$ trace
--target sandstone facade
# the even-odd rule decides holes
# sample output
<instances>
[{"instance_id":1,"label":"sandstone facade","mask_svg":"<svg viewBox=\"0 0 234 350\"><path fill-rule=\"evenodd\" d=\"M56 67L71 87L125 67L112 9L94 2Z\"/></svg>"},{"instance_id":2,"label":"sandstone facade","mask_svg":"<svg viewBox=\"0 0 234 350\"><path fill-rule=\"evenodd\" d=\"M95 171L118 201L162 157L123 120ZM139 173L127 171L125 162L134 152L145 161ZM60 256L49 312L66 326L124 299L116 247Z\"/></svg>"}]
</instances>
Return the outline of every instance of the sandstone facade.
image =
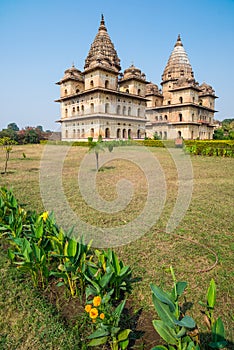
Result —
<instances>
[{"instance_id":1,"label":"sandstone facade","mask_svg":"<svg viewBox=\"0 0 234 350\"><path fill-rule=\"evenodd\" d=\"M103 139L140 139L146 136L151 137L155 135L163 139L173 139L180 137L187 139L199 138L204 139L212 139L213 132L214 102L216 97L213 88L205 83L200 85L195 81L192 68L179 36L162 76L162 90L157 85L147 81L144 72L132 65L122 73L119 58L105 26L104 17L102 16L98 32L86 58L83 73L73 65L65 71L64 77L57 83L60 87L60 98L55 102L60 102L61 108L61 117L59 121L61 125L62 140L74 141L86 139L91 136L96 140L100 134Z\"/></svg>"}]
</instances>

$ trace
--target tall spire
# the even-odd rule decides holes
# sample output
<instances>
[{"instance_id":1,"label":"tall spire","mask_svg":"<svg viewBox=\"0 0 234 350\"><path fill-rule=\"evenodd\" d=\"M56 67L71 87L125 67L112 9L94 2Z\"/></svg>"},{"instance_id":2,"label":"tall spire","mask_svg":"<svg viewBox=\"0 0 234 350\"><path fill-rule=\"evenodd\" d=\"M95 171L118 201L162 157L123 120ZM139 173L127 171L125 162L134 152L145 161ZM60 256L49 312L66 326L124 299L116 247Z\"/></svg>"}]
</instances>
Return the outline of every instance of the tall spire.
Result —
<instances>
[{"instance_id":1,"label":"tall spire","mask_svg":"<svg viewBox=\"0 0 234 350\"><path fill-rule=\"evenodd\" d=\"M99 29L96 36L91 46L87 57L85 61L85 65L84 69L87 70L98 66L99 67L108 68L115 71L115 72L119 72L121 68L120 65L120 61L118 57L117 53L107 31L105 24L104 17L102 13Z\"/></svg>"},{"instance_id":2,"label":"tall spire","mask_svg":"<svg viewBox=\"0 0 234 350\"><path fill-rule=\"evenodd\" d=\"M162 76L162 82L164 82L170 80L176 80L182 78L182 77L186 79L194 79L194 77L191 65L187 54L183 46L181 39L180 34L179 34L173 50L170 56Z\"/></svg>"}]
</instances>

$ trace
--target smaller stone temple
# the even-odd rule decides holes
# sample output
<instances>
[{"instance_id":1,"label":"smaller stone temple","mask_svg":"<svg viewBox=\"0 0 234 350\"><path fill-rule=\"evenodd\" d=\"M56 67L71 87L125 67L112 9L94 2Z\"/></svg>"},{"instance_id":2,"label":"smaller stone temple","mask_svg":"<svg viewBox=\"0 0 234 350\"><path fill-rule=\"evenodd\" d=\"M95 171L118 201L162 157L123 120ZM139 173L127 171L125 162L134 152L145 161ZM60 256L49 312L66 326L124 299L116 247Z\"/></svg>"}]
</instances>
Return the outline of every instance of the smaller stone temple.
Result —
<instances>
[{"instance_id":1,"label":"smaller stone temple","mask_svg":"<svg viewBox=\"0 0 234 350\"><path fill-rule=\"evenodd\" d=\"M157 85L147 81L144 73L133 65L121 72L120 60L107 31L103 14L102 16L98 32L91 46L85 61L84 70L80 71L73 65L65 71L64 77L56 84L60 85L60 98L55 102L60 102L61 110L61 116L59 120L61 124L62 140L74 141L87 139L89 137L96 139L101 135L103 139L140 139L146 137L152 137L156 135L162 139L173 139L180 137L187 139L199 138L204 139L212 139L213 132L214 102L216 97L213 88L205 83L200 85L195 81L192 69L179 35L162 76L162 90Z\"/></svg>"},{"instance_id":2,"label":"smaller stone temple","mask_svg":"<svg viewBox=\"0 0 234 350\"><path fill-rule=\"evenodd\" d=\"M212 87L206 83L200 84L195 80L193 71L186 52L184 48L179 35L173 50L170 56L162 76L162 90L159 90L157 85L151 83L146 86L147 107L146 112L147 117L146 130L147 135L151 136L155 134L161 139L174 139L181 136L185 139L213 139L213 134L214 124L213 120L215 111L215 93Z\"/></svg>"}]
</instances>

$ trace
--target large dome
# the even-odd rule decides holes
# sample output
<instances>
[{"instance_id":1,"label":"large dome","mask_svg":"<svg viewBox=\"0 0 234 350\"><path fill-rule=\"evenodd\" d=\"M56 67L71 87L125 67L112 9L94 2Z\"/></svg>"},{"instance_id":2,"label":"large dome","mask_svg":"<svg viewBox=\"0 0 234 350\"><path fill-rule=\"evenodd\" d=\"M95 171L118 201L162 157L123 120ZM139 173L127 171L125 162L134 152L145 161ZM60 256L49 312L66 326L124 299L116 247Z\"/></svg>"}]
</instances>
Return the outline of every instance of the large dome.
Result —
<instances>
[{"instance_id":1,"label":"large dome","mask_svg":"<svg viewBox=\"0 0 234 350\"><path fill-rule=\"evenodd\" d=\"M104 16L102 16L98 32L92 44L87 57L85 63L84 69L87 70L99 66L103 66L104 68L108 68L117 72L119 72L121 68L120 65L120 61L118 57L117 53L111 40L108 33L105 25Z\"/></svg>"}]
</instances>

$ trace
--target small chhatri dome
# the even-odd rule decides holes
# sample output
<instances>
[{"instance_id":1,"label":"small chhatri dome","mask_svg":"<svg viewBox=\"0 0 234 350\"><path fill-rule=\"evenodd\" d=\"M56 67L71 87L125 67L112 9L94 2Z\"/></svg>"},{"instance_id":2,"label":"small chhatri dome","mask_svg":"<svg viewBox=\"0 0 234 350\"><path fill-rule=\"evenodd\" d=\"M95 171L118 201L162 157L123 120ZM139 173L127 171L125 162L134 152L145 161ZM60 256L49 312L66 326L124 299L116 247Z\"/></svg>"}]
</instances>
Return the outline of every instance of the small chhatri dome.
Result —
<instances>
[{"instance_id":1,"label":"small chhatri dome","mask_svg":"<svg viewBox=\"0 0 234 350\"><path fill-rule=\"evenodd\" d=\"M161 91L159 91L159 89L157 85L151 82L147 84L146 87L146 95L158 95L160 94L161 96Z\"/></svg>"},{"instance_id":2,"label":"small chhatri dome","mask_svg":"<svg viewBox=\"0 0 234 350\"><path fill-rule=\"evenodd\" d=\"M100 25L96 36L92 44L87 57L85 63L84 69L87 70L96 67L100 66L104 68L108 68L115 71L115 72L119 72L121 68L120 65L120 60L115 49L113 44L110 38L105 25L104 17L102 14Z\"/></svg>"},{"instance_id":3,"label":"small chhatri dome","mask_svg":"<svg viewBox=\"0 0 234 350\"><path fill-rule=\"evenodd\" d=\"M188 56L184 48L181 39L179 34L176 43L165 68L162 77L162 82L165 82L169 80L175 80L179 79L183 77L187 79L194 79L194 75L192 69Z\"/></svg>"},{"instance_id":4,"label":"small chhatri dome","mask_svg":"<svg viewBox=\"0 0 234 350\"><path fill-rule=\"evenodd\" d=\"M138 68L137 68L132 64L129 68L125 69L124 72L122 79L122 80L127 79L137 79L135 78L142 80L146 80L146 78L145 74L141 72L142 71Z\"/></svg>"},{"instance_id":5,"label":"small chhatri dome","mask_svg":"<svg viewBox=\"0 0 234 350\"><path fill-rule=\"evenodd\" d=\"M73 63L71 67L65 70L64 75L64 77L60 80L59 84L60 84L65 81L70 80L83 81L84 79L81 71L76 68Z\"/></svg>"}]
</instances>

